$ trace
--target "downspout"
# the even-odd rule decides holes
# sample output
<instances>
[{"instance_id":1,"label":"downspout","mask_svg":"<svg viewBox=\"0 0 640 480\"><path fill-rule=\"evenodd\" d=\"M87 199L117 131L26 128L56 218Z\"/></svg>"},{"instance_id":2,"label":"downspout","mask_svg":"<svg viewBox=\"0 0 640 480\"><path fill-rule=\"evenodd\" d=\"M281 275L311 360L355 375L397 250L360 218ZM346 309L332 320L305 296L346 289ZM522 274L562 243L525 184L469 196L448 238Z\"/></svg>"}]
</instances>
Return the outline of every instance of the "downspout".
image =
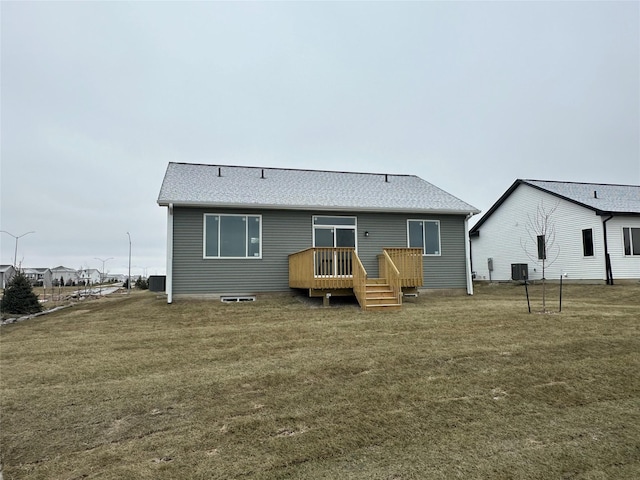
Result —
<instances>
[{"instance_id":1,"label":"downspout","mask_svg":"<svg viewBox=\"0 0 640 480\"><path fill-rule=\"evenodd\" d=\"M610 216L603 220L604 247L605 253L605 263L606 285L613 285L614 283L611 265L610 256L608 249L607 230L606 223L614 217L611 213Z\"/></svg>"},{"instance_id":2,"label":"downspout","mask_svg":"<svg viewBox=\"0 0 640 480\"><path fill-rule=\"evenodd\" d=\"M173 255L173 203L169 203L167 211L167 255L166 278L166 285L167 303L172 304L172 277Z\"/></svg>"},{"instance_id":3,"label":"downspout","mask_svg":"<svg viewBox=\"0 0 640 480\"><path fill-rule=\"evenodd\" d=\"M473 286L471 268L470 238L469 234L469 230L468 221L473 215L473 213L469 213L466 217L464 222L465 226L465 258L466 268L467 290L467 295L473 295Z\"/></svg>"}]
</instances>

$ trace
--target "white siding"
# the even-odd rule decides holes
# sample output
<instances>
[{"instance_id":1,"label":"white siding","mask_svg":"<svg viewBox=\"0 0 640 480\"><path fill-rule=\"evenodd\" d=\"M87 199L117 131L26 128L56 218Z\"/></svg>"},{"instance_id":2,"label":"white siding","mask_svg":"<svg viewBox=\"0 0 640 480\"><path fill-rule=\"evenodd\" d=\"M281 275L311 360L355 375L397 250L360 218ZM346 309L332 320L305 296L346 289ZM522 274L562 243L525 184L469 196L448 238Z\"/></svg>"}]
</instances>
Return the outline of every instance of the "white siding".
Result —
<instances>
[{"instance_id":1,"label":"white siding","mask_svg":"<svg viewBox=\"0 0 640 480\"><path fill-rule=\"evenodd\" d=\"M615 217L607 222L608 246L612 268L614 283L616 279L640 279L640 256L624 256L623 227L640 228L640 217L625 216L627 217Z\"/></svg>"},{"instance_id":2,"label":"white siding","mask_svg":"<svg viewBox=\"0 0 640 480\"><path fill-rule=\"evenodd\" d=\"M490 280L487 258L493 258L494 269L491 273L491 280L502 281L511 280L511 263L528 263L530 280L538 280L542 278L542 261L538 260L534 232L532 242L527 227L530 218L535 219L537 208L542 203L547 211L557 205L552 218L556 228L556 244L559 251L557 259L552 262L552 252L548 252L548 257L545 275L547 279L559 279L561 274L566 273L568 279L606 280L602 218L593 211L538 190L522 183L485 222L479 229L480 237L472 237L472 252L473 268L479 280ZM594 257L583 257L582 229L593 228ZM613 220L608 223L608 228L612 231ZM619 248L621 248L621 227L618 228L620 237ZM614 266L614 278L616 278L616 270Z\"/></svg>"}]
</instances>

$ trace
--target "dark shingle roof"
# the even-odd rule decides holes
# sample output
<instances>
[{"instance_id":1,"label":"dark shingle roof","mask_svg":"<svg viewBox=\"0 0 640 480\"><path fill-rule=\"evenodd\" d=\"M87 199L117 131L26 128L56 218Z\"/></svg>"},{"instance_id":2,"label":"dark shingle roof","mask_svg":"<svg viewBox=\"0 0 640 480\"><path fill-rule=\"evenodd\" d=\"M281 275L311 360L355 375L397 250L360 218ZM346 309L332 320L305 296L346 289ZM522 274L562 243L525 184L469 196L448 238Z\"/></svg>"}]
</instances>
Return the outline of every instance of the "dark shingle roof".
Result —
<instances>
[{"instance_id":1,"label":"dark shingle roof","mask_svg":"<svg viewBox=\"0 0 640 480\"><path fill-rule=\"evenodd\" d=\"M476 208L414 175L400 175L270 168L197 164L169 163L158 199L159 205L189 205L267 208L369 211L394 211L448 213L462 214L479 212Z\"/></svg>"}]
</instances>

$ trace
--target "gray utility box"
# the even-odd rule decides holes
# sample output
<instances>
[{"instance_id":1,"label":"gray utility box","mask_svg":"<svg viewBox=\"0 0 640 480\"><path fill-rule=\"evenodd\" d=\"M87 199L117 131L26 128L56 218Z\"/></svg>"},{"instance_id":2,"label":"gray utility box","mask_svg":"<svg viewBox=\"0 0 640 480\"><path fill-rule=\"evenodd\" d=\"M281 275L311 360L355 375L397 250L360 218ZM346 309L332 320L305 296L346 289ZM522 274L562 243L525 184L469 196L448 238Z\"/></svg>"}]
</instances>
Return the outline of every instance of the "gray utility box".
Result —
<instances>
[{"instance_id":1,"label":"gray utility box","mask_svg":"<svg viewBox=\"0 0 640 480\"><path fill-rule=\"evenodd\" d=\"M149 290L153 292L164 292L166 288L166 276L154 275L156 276L149 276L148 283L149 281Z\"/></svg>"},{"instance_id":2,"label":"gray utility box","mask_svg":"<svg viewBox=\"0 0 640 480\"><path fill-rule=\"evenodd\" d=\"M518 264L511 264L511 276L512 280L517 281L524 281L528 279L528 264L516 263Z\"/></svg>"}]
</instances>

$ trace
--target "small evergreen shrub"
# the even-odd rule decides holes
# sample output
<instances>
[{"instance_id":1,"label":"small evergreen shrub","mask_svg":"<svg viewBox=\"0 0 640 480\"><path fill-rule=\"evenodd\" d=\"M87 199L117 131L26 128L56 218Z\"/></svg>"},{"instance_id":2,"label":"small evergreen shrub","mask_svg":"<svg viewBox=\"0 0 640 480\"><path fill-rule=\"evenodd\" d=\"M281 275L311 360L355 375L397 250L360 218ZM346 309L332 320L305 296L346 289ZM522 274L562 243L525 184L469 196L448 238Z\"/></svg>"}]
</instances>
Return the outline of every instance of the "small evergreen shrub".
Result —
<instances>
[{"instance_id":1,"label":"small evergreen shrub","mask_svg":"<svg viewBox=\"0 0 640 480\"><path fill-rule=\"evenodd\" d=\"M148 281L140 276L136 281L135 283L135 287L139 289L144 290L149 288L148 283Z\"/></svg>"},{"instance_id":2,"label":"small evergreen shrub","mask_svg":"<svg viewBox=\"0 0 640 480\"><path fill-rule=\"evenodd\" d=\"M9 282L4 292L4 295L0 303L0 309L3 313L20 314L30 314L42 311L42 307L36 295L33 291L32 286L29 280L23 272L18 271Z\"/></svg>"}]
</instances>

